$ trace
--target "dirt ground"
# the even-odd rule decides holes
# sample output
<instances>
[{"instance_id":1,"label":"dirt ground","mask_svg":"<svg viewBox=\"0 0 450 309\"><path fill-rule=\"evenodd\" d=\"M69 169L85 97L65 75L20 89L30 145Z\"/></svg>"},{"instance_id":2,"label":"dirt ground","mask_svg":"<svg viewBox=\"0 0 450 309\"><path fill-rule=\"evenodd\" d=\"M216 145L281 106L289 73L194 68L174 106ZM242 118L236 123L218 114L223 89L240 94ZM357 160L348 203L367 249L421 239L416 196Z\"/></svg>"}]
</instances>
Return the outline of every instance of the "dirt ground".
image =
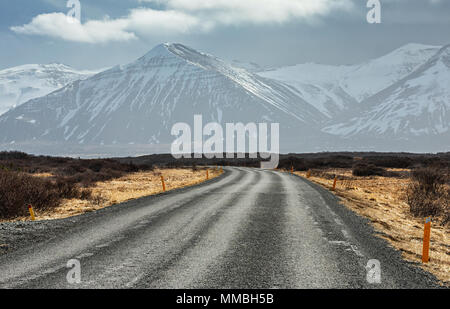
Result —
<instances>
[{"instance_id":1,"label":"dirt ground","mask_svg":"<svg viewBox=\"0 0 450 309\"><path fill-rule=\"evenodd\" d=\"M399 177L383 177L379 176L361 177L353 177L351 169L332 169L320 172L314 171L309 179L329 189L333 187L334 175L338 176L335 194L340 197L345 205L360 215L369 218L381 237L387 240L393 246L401 251L404 258L410 261L420 263L423 268L436 276L447 285L450 283L450 226L441 226L438 222L433 222L431 233L430 261L427 265L421 263L424 228L424 219L413 217L409 212L409 208L405 201L405 192L409 183L408 170L390 169L404 175ZM308 172L296 172L299 176L306 177Z\"/></svg>"},{"instance_id":2,"label":"dirt ground","mask_svg":"<svg viewBox=\"0 0 450 309\"><path fill-rule=\"evenodd\" d=\"M140 172L134 173L109 181L96 183L92 190L92 198L88 200L82 200L76 199L64 200L60 206L51 210L44 212L36 212L36 220L47 220L68 218L77 215L98 210L106 207L142 197L157 194L163 192L161 176L163 176L166 188L166 191L195 185L206 181L206 169L200 168L194 171L191 169L188 168L184 169L156 169L150 172ZM218 176L222 173L217 167L208 169L209 180ZM25 217L14 221L29 221L30 217ZM42 174L41 177L49 177L53 175Z\"/></svg>"}]
</instances>

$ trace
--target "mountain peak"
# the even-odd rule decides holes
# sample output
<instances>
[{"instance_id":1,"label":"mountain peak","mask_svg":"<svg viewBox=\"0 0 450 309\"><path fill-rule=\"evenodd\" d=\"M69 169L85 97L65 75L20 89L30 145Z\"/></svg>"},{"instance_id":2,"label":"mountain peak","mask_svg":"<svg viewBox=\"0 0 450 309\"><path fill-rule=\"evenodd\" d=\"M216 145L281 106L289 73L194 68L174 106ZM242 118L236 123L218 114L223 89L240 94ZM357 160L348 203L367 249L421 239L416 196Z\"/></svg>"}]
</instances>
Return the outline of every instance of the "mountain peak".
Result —
<instances>
[{"instance_id":1,"label":"mountain peak","mask_svg":"<svg viewBox=\"0 0 450 309\"><path fill-rule=\"evenodd\" d=\"M171 52L183 58L202 57L216 58L214 56L198 51L192 48L182 44L178 43L165 43L166 48Z\"/></svg>"},{"instance_id":2,"label":"mountain peak","mask_svg":"<svg viewBox=\"0 0 450 309\"><path fill-rule=\"evenodd\" d=\"M406 44L395 50L416 50L431 49L435 49L440 47L441 46L429 45L417 43L410 43Z\"/></svg>"},{"instance_id":3,"label":"mountain peak","mask_svg":"<svg viewBox=\"0 0 450 309\"><path fill-rule=\"evenodd\" d=\"M414 43L409 43L398 48L387 54L369 62L379 62L388 65L399 63L409 63L424 62L438 52L441 46L426 45L422 44Z\"/></svg>"},{"instance_id":4,"label":"mountain peak","mask_svg":"<svg viewBox=\"0 0 450 309\"><path fill-rule=\"evenodd\" d=\"M23 71L27 71L48 70L53 70L71 71L75 71L74 69L69 66L63 64L55 63L50 63L48 64L26 64L14 67L3 69L5 70L0 70L0 74L9 73L19 72Z\"/></svg>"},{"instance_id":5,"label":"mountain peak","mask_svg":"<svg viewBox=\"0 0 450 309\"><path fill-rule=\"evenodd\" d=\"M158 45L153 48L146 54L142 57L140 58L151 58L163 56L168 56L171 54L180 56L192 54L205 55L207 55L197 51L194 49L179 43L173 43L167 42Z\"/></svg>"},{"instance_id":6,"label":"mountain peak","mask_svg":"<svg viewBox=\"0 0 450 309\"><path fill-rule=\"evenodd\" d=\"M196 50L180 43L163 43L156 46L146 54L142 57L138 59L138 63L144 61L144 62L156 59L169 59L173 60L177 59L183 61L189 62L190 63L204 68L208 68L220 66L222 67L225 64L220 60L213 56Z\"/></svg>"},{"instance_id":7,"label":"mountain peak","mask_svg":"<svg viewBox=\"0 0 450 309\"><path fill-rule=\"evenodd\" d=\"M157 57L166 56L170 56L170 53L168 49L171 43L165 43L157 45L153 48L143 56L137 60L151 59Z\"/></svg>"},{"instance_id":8,"label":"mountain peak","mask_svg":"<svg viewBox=\"0 0 450 309\"><path fill-rule=\"evenodd\" d=\"M51 63L47 64L27 64L2 70L0 70L0 115L6 112L11 108L22 104L29 100L44 96L74 81L87 78L99 72L97 71L83 71L77 70L67 65L58 63Z\"/></svg>"}]
</instances>

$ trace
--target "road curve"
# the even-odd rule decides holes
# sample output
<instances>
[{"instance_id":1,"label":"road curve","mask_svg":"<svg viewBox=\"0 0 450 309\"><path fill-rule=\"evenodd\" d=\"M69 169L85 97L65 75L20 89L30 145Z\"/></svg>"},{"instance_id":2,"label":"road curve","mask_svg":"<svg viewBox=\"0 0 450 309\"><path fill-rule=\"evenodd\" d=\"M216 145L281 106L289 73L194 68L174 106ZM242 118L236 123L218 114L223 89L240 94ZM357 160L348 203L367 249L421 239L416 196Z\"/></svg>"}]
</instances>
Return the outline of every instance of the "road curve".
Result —
<instances>
[{"instance_id":1,"label":"road curve","mask_svg":"<svg viewBox=\"0 0 450 309\"><path fill-rule=\"evenodd\" d=\"M400 253L388 246L386 242L375 236L367 221L357 216L340 204L331 193L294 175L268 170L241 168L227 168L224 176L201 185L129 202L68 220L67 228L57 235L0 257L0 288L379 288L430 288L439 286L434 277L415 266L402 260ZM81 284L68 284L66 277L68 270L65 265L71 259L78 259L81 264ZM381 267L381 283L375 284L367 282L367 262L373 259L379 260Z\"/></svg>"}]
</instances>

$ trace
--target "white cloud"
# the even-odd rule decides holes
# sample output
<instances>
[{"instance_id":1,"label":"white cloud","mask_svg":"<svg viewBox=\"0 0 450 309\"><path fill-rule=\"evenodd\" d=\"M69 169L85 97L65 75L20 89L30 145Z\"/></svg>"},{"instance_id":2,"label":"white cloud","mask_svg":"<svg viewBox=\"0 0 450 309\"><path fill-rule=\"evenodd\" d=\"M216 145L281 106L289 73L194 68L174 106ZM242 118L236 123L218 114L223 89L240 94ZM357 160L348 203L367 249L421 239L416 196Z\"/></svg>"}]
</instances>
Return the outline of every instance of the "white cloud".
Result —
<instances>
[{"instance_id":1,"label":"white cloud","mask_svg":"<svg viewBox=\"0 0 450 309\"><path fill-rule=\"evenodd\" d=\"M134 39L140 36L146 36L156 34L172 34L209 31L220 25L229 25L283 23L295 20L304 21L313 18L330 14L336 10L351 9L353 0L212 0L140 0L140 2L147 2L156 3L163 6L163 10L156 10L148 8L133 8L127 16L116 19L90 20L83 24L76 20L61 13L43 14L37 16L29 23L22 26L10 27L13 32L32 35L44 35L70 41L93 43L102 43L112 41L125 41Z\"/></svg>"},{"instance_id":2,"label":"white cloud","mask_svg":"<svg viewBox=\"0 0 450 309\"><path fill-rule=\"evenodd\" d=\"M140 0L140 2L149 2L163 5L167 8L174 10L186 12L193 15L202 17L212 23L217 24L256 23L256 24L269 23L281 23L293 20L299 20L328 14L332 11L338 9L350 9L354 3L350 0L342 0L338 1L334 0Z\"/></svg>"},{"instance_id":3,"label":"white cloud","mask_svg":"<svg viewBox=\"0 0 450 309\"><path fill-rule=\"evenodd\" d=\"M42 14L34 17L30 23L22 26L12 27L11 30L18 33L33 35L46 35L52 37L59 38L64 40L88 43L101 43L111 41L124 41L136 38L135 33L125 31L128 21L125 19L118 19L112 20L108 19L100 20L93 20L82 24L75 18L69 17L62 13L52 13L50 14Z\"/></svg>"}]
</instances>

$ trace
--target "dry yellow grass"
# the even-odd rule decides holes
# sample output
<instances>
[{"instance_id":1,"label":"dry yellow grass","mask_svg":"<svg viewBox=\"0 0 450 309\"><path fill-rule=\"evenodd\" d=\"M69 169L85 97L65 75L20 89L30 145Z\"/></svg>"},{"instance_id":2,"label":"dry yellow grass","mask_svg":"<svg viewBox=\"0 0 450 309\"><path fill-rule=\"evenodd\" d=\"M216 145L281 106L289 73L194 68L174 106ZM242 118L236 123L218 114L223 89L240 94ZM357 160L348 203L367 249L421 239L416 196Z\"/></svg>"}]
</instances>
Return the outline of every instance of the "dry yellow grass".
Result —
<instances>
[{"instance_id":1,"label":"dry yellow grass","mask_svg":"<svg viewBox=\"0 0 450 309\"><path fill-rule=\"evenodd\" d=\"M37 173L33 174L30 174L35 177L46 178L50 178L54 176L53 174L49 173Z\"/></svg>"},{"instance_id":2,"label":"dry yellow grass","mask_svg":"<svg viewBox=\"0 0 450 309\"><path fill-rule=\"evenodd\" d=\"M199 169L195 171L191 169L156 169L151 172L142 172L134 173L109 181L96 183L92 190L93 199L89 200L82 200L76 199L64 200L60 206L54 209L44 212L36 213L36 220L47 220L67 218L73 216L93 211L141 197L157 194L162 192L161 174L164 178L166 187L166 191L198 184L206 181L206 169ZM222 173L215 168L209 169L209 180L218 176ZM29 220L29 218L21 218L18 220ZM44 178L49 175L43 175Z\"/></svg>"},{"instance_id":3,"label":"dry yellow grass","mask_svg":"<svg viewBox=\"0 0 450 309\"><path fill-rule=\"evenodd\" d=\"M351 169L333 169L321 174L314 173L309 179L331 190L334 181L329 176L334 174L339 175L335 194L340 197L345 205L360 215L370 219L375 229L382 233L380 237L384 238L393 246L401 251L404 258L411 261L421 263L424 226L423 220L413 217L409 212L409 208L405 201L405 192L409 182L409 178L392 178L375 176L367 177L353 177ZM432 224L430 257L431 261L427 264L421 264L424 269L432 273L446 285L450 284L450 230L449 226L444 227L436 224ZM299 176L306 177L306 172L296 172ZM402 171L397 169L391 169L395 171Z\"/></svg>"}]
</instances>

